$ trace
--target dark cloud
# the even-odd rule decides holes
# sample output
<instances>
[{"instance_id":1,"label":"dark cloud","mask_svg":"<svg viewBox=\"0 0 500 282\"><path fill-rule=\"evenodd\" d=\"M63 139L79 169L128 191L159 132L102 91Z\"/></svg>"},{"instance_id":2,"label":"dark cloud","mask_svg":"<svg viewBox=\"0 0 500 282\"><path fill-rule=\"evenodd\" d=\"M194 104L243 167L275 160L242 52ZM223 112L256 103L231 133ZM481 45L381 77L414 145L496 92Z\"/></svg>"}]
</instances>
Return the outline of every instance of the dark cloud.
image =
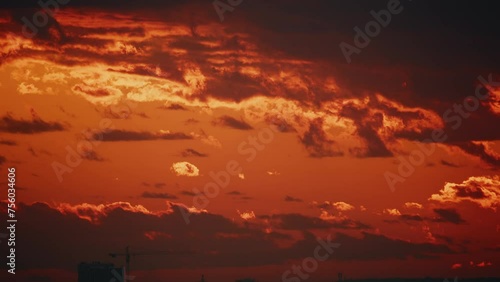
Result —
<instances>
[{"instance_id":1,"label":"dark cloud","mask_svg":"<svg viewBox=\"0 0 500 282\"><path fill-rule=\"evenodd\" d=\"M25 24L22 19L25 18L29 21L33 19L34 15L39 12L43 13L46 17L46 24L39 26L34 27L36 30L27 29L27 34L23 34L23 35L32 37L33 40L37 40L39 44L40 43L55 45L62 44L66 43L68 39L62 27L56 18L47 13L42 10L40 6L35 4L36 3L31 3L31 5L20 5L25 7L22 9L16 9L12 10L11 17L12 21L20 26ZM30 1L19 1L22 2L27 3Z\"/></svg>"},{"instance_id":2,"label":"dark cloud","mask_svg":"<svg viewBox=\"0 0 500 282\"><path fill-rule=\"evenodd\" d=\"M488 150L485 145L481 143L467 142L466 143L462 143L456 144L455 145L463 151L474 156L476 156L486 163L496 168L500 167L500 156L494 155L488 151Z\"/></svg>"},{"instance_id":3,"label":"dark cloud","mask_svg":"<svg viewBox=\"0 0 500 282\"><path fill-rule=\"evenodd\" d=\"M257 94L267 93L264 87L254 78L248 76L237 71L233 71L229 72L224 72L219 74L215 74L213 79L208 80L207 92L212 96L218 99L240 102ZM207 97L199 97L203 99Z\"/></svg>"},{"instance_id":4,"label":"dark cloud","mask_svg":"<svg viewBox=\"0 0 500 282\"><path fill-rule=\"evenodd\" d=\"M366 148L359 148L351 149L351 153L359 157L389 157L393 155L386 146L384 142L377 133L377 130L383 127L383 116L380 112L369 116L369 108L359 108L353 104L348 104L343 107L341 111L341 116L351 119L355 124L357 128L356 132L358 136L364 140Z\"/></svg>"},{"instance_id":5,"label":"dark cloud","mask_svg":"<svg viewBox=\"0 0 500 282\"><path fill-rule=\"evenodd\" d=\"M102 113L105 118L116 119L128 119L131 117L132 113L132 109L129 107L125 105L120 105L118 106L109 106L104 108L102 112Z\"/></svg>"},{"instance_id":6,"label":"dark cloud","mask_svg":"<svg viewBox=\"0 0 500 282\"><path fill-rule=\"evenodd\" d=\"M161 199L177 199L177 196L167 193L161 193L144 191L141 195L142 198L146 198Z\"/></svg>"},{"instance_id":7,"label":"dark cloud","mask_svg":"<svg viewBox=\"0 0 500 282\"><path fill-rule=\"evenodd\" d=\"M0 145L15 146L17 145L17 142L10 140L2 139L4 140L0 140Z\"/></svg>"},{"instance_id":8,"label":"dark cloud","mask_svg":"<svg viewBox=\"0 0 500 282\"><path fill-rule=\"evenodd\" d=\"M164 105L160 107L159 108L159 109L168 110L179 110L186 111L187 109L183 106L182 105L173 103L174 104L167 105L169 106Z\"/></svg>"},{"instance_id":9,"label":"dark cloud","mask_svg":"<svg viewBox=\"0 0 500 282\"><path fill-rule=\"evenodd\" d=\"M487 197L484 192L481 188L479 184L474 182L472 182L468 185L457 185L454 187L456 191L456 196L458 197L476 199L476 200L489 198L489 196Z\"/></svg>"},{"instance_id":10,"label":"dark cloud","mask_svg":"<svg viewBox=\"0 0 500 282\"><path fill-rule=\"evenodd\" d=\"M428 217L415 214L403 214L398 217L399 221L395 220L390 221L390 223L399 223L400 221L408 223L413 222L443 222L447 223L460 224L465 223L460 214L456 210L452 209L443 209L437 208L432 211L438 216L436 217Z\"/></svg>"},{"instance_id":11,"label":"dark cloud","mask_svg":"<svg viewBox=\"0 0 500 282\"><path fill-rule=\"evenodd\" d=\"M342 152L334 148L335 146L335 142L329 139L323 129L323 120L319 118L314 120L310 123L308 131L301 137L299 137L300 141L306 148L309 153L309 156L315 158L332 157L336 157L344 155Z\"/></svg>"},{"instance_id":12,"label":"dark cloud","mask_svg":"<svg viewBox=\"0 0 500 282\"><path fill-rule=\"evenodd\" d=\"M180 132L176 132L172 133L168 132L164 132L154 133L142 131L142 132L129 131L125 130L109 130L93 134L93 139L97 140L101 140L106 142L125 141L137 141L160 140L186 140L193 139L193 137L184 133Z\"/></svg>"},{"instance_id":13,"label":"dark cloud","mask_svg":"<svg viewBox=\"0 0 500 282\"><path fill-rule=\"evenodd\" d=\"M180 194L185 196L189 196L193 197L197 195L199 195L195 193L190 191L184 190L179 193Z\"/></svg>"},{"instance_id":14,"label":"dark cloud","mask_svg":"<svg viewBox=\"0 0 500 282\"><path fill-rule=\"evenodd\" d=\"M174 48L177 48L187 50L192 53L204 53L217 50L213 48L201 43L199 37L187 36L177 36L175 41L170 45ZM204 38L203 41L208 41L208 38Z\"/></svg>"},{"instance_id":15,"label":"dark cloud","mask_svg":"<svg viewBox=\"0 0 500 282\"><path fill-rule=\"evenodd\" d=\"M500 252L500 245L495 246L486 248L485 249L485 250L495 252Z\"/></svg>"},{"instance_id":16,"label":"dark cloud","mask_svg":"<svg viewBox=\"0 0 500 282\"><path fill-rule=\"evenodd\" d=\"M490 113L483 107L473 112L467 113L465 110L465 114L470 114L469 118L464 118L460 117L461 121L457 124L456 119L461 115L457 113L447 117L449 118L453 116L453 122L447 121L442 118L444 123L444 128L426 128L418 130L405 128L394 133L394 137L407 139L413 141L432 140L433 132L435 130L443 130L444 141L440 143L458 147L469 144L471 142L479 140L482 141L492 141L500 139L500 132L491 129L490 123L496 123L500 122L500 116ZM437 111L441 116L448 111L454 110L454 103ZM430 105L421 105L425 108L429 108ZM474 89L472 89L470 94L474 95ZM455 103L457 107L460 103ZM487 120L489 122L483 122Z\"/></svg>"},{"instance_id":17,"label":"dark cloud","mask_svg":"<svg viewBox=\"0 0 500 282\"><path fill-rule=\"evenodd\" d=\"M193 149L189 148L187 149L185 149L182 153L181 151L181 156L184 157L206 157L209 155L202 153L201 153Z\"/></svg>"},{"instance_id":18,"label":"dark cloud","mask_svg":"<svg viewBox=\"0 0 500 282\"><path fill-rule=\"evenodd\" d=\"M32 147L28 147L28 149L27 149L33 157L37 157L38 156L34 149Z\"/></svg>"},{"instance_id":19,"label":"dark cloud","mask_svg":"<svg viewBox=\"0 0 500 282\"><path fill-rule=\"evenodd\" d=\"M291 125L285 120L278 117L271 116L267 116L269 117L266 117L266 121L270 124L274 126L281 132L285 133L292 132L296 132L292 125Z\"/></svg>"},{"instance_id":20,"label":"dark cloud","mask_svg":"<svg viewBox=\"0 0 500 282\"><path fill-rule=\"evenodd\" d=\"M433 209L433 210L438 216L439 217L432 219L436 222L446 222L456 224L460 224L465 223L460 214L454 209Z\"/></svg>"},{"instance_id":21,"label":"dark cloud","mask_svg":"<svg viewBox=\"0 0 500 282\"><path fill-rule=\"evenodd\" d=\"M147 119L151 118L144 112L139 112L134 114L136 115L143 118Z\"/></svg>"},{"instance_id":22,"label":"dark cloud","mask_svg":"<svg viewBox=\"0 0 500 282\"><path fill-rule=\"evenodd\" d=\"M137 27L124 27L126 26L118 27L89 27L71 26L73 32L80 34L84 33L89 34L103 35L107 34L112 33L122 34L127 36L142 37L146 35L145 29L139 26Z\"/></svg>"},{"instance_id":23,"label":"dark cloud","mask_svg":"<svg viewBox=\"0 0 500 282\"><path fill-rule=\"evenodd\" d=\"M408 241L390 238L383 235L362 232L362 238L351 237L342 233L337 234L335 241L341 244L342 247L338 248L335 253L335 257L341 260L376 260L393 259L404 260L410 257L417 259L437 259L441 255L455 253L450 248L443 244L423 243L412 243ZM349 249L343 248L349 245Z\"/></svg>"},{"instance_id":24,"label":"dark cloud","mask_svg":"<svg viewBox=\"0 0 500 282\"><path fill-rule=\"evenodd\" d=\"M186 125L190 125L199 123L199 120L197 120L193 118L190 118L186 120L185 123Z\"/></svg>"},{"instance_id":25,"label":"dark cloud","mask_svg":"<svg viewBox=\"0 0 500 282\"><path fill-rule=\"evenodd\" d=\"M248 196L241 192L236 190L232 190L234 191L227 192L226 195L233 196L233 199L247 200L251 200L254 198L249 196Z\"/></svg>"},{"instance_id":26,"label":"dark cloud","mask_svg":"<svg viewBox=\"0 0 500 282\"><path fill-rule=\"evenodd\" d=\"M454 239L451 237L444 235L437 234L433 234L433 237L436 238L436 239L446 243L450 245L454 243Z\"/></svg>"},{"instance_id":27,"label":"dark cloud","mask_svg":"<svg viewBox=\"0 0 500 282\"><path fill-rule=\"evenodd\" d=\"M303 200L299 198L291 197L293 196L286 195L284 199L287 202L303 202Z\"/></svg>"},{"instance_id":28,"label":"dark cloud","mask_svg":"<svg viewBox=\"0 0 500 282\"><path fill-rule=\"evenodd\" d=\"M441 164L445 166L453 167L454 168L459 168L460 166L456 164L449 162L445 160L441 160Z\"/></svg>"},{"instance_id":29,"label":"dark cloud","mask_svg":"<svg viewBox=\"0 0 500 282\"><path fill-rule=\"evenodd\" d=\"M328 210L333 208L332 204L330 202L326 201L325 201L321 203L313 204L313 206L315 206L317 208L324 210Z\"/></svg>"},{"instance_id":30,"label":"dark cloud","mask_svg":"<svg viewBox=\"0 0 500 282\"><path fill-rule=\"evenodd\" d=\"M420 222L425 220L426 219L418 215L403 214L399 216L400 219L404 221L416 221Z\"/></svg>"},{"instance_id":31,"label":"dark cloud","mask_svg":"<svg viewBox=\"0 0 500 282\"><path fill-rule=\"evenodd\" d=\"M84 159L92 161L104 161L105 159L96 153L94 150L90 149L84 149L84 150L80 156Z\"/></svg>"},{"instance_id":32,"label":"dark cloud","mask_svg":"<svg viewBox=\"0 0 500 282\"><path fill-rule=\"evenodd\" d=\"M117 2L114 0L106 0L102 1L94 0L70 0L60 8L76 8L89 7L98 8L106 10L108 9L126 11L132 11L145 7L142 5L147 5L150 7L155 7L154 9L160 8L165 9L174 8L182 4L185 4L186 2L182 0L174 0L166 2L157 0L145 0L142 4L136 3L132 3L118 7L116 6ZM40 6L37 2L33 2L24 0L20 0L15 3L3 3L0 7L7 8L40 8ZM116 29L105 27L101 28L95 28L98 30L105 29L109 29L112 31L116 31ZM194 0L195 3L199 0Z\"/></svg>"},{"instance_id":33,"label":"dark cloud","mask_svg":"<svg viewBox=\"0 0 500 282\"><path fill-rule=\"evenodd\" d=\"M372 40L372 44L358 55L353 55L353 62L348 65L339 48L339 43L343 41L353 45L354 32L352 28L356 26L361 27L371 20L370 10L379 10L386 6L382 1L368 1L343 4L330 1L313 1L310 7L306 7L299 1L288 1L285 6L280 0L260 10L259 0L248 4L246 9L248 20L268 32L263 34L261 41L269 48L275 48L295 58L328 61L335 63L337 70L334 75L339 79L339 84L355 90L372 89L403 99L410 91L402 91L400 84L402 78L419 86L412 89L415 95L413 103L433 97L442 97L450 101L460 95L466 96L468 89L463 87L464 79L458 76L467 73L469 78L477 76L477 69L496 69L494 63L488 59L492 57L494 62L498 62L500 56L494 51L500 44L495 31L490 28L499 24L499 20L489 9L495 10L497 5L492 1L485 2L485 6L471 6L464 3L456 4L449 0L436 3L401 3L405 8L401 15L393 15L393 21L398 21L397 25L389 25L382 30L383 35ZM393 70L392 75L387 76L387 72L371 71L375 68L379 70L393 67L396 63L404 69ZM443 46L424 54L417 50L428 50L438 38ZM466 42L480 35L481 39L477 44L470 45ZM457 73L458 68L470 64L474 67ZM445 13L448 4L454 7L454 13ZM463 35L453 34L452 30L465 30ZM407 38L418 38L418 44L411 43ZM309 44L288 44L300 40ZM426 70L435 68L441 70L431 72ZM395 43L394 38L404 39ZM278 39L274 34L283 34ZM467 59L464 54L470 55Z\"/></svg>"},{"instance_id":34,"label":"dark cloud","mask_svg":"<svg viewBox=\"0 0 500 282\"><path fill-rule=\"evenodd\" d=\"M242 120L238 120L230 116L224 115L213 121L213 124L216 125L224 126L236 129L243 130L249 130L253 129L253 127L249 125L249 124Z\"/></svg>"},{"instance_id":35,"label":"dark cloud","mask_svg":"<svg viewBox=\"0 0 500 282\"><path fill-rule=\"evenodd\" d=\"M275 228L287 230L294 230L317 229L327 229L331 228L344 229L371 229L370 226L361 222L348 219L342 219L330 221L324 220L320 218L316 217L312 217L300 214L279 214L268 216L259 216L263 219L268 219Z\"/></svg>"},{"instance_id":36,"label":"dark cloud","mask_svg":"<svg viewBox=\"0 0 500 282\"><path fill-rule=\"evenodd\" d=\"M368 91L382 93L411 106L424 105L438 108L449 105L449 101L458 101L474 92L472 83L480 70L497 70L500 55L496 51L500 45L500 41L490 26L497 26L499 21L493 12L496 6L494 1L488 1L483 5L455 4L449 0L438 3L408 3L402 15L394 15L393 20L397 20L399 24L384 27L382 36L373 39L373 44L358 55L354 55L352 64L347 64L338 45L342 40L352 44L354 36L353 28L371 21L370 10L378 10L388 5L379 1L369 1L341 4L325 0L315 0L306 6L298 0L288 2L278 1L271 3L260 1L245 4L245 8L237 12L244 16L232 18L231 25L235 30L245 30L250 34L258 34L255 44L261 49L272 55L279 54L286 58L316 62L328 62L334 67L323 70L333 75L342 89L351 89L354 95ZM206 60L209 55L214 56L212 44L202 44L214 39L196 35L196 25L189 16L196 11L196 21L204 24L218 22L217 14L202 1L169 1L165 3L149 0L140 10L162 10L161 16L155 13L147 13L152 19L156 16L164 22L182 23L191 27L193 36L179 36L170 44L182 49L186 48L188 54L202 64L203 72L208 74L210 67ZM231 66L230 70L207 76L208 94L238 101L257 93L264 95L274 95L273 88L263 83L266 79L245 76L237 67L250 63L238 60L239 52L221 55ZM71 26L73 34L101 34L105 32L118 33L125 37L143 35L145 31L142 27L120 28L102 27L92 28ZM288 97L303 102L313 102L331 101L333 93L323 93L309 84L307 90L291 91ZM64 7L93 7L118 11L136 11L137 3L129 3L118 7L114 1L88 3L73 0ZM246 50L241 37L230 35L220 43L223 51ZM12 7L40 8L36 3L26 4L1 4ZM161 62L157 55L154 59L141 57L141 60L150 60L150 64ZM444 13L449 5L454 6L454 13ZM442 48L432 48L438 39L442 44ZM400 87L403 80L409 84L406 88ZM461 30L464 34L457 35L453 30ZM416 38L417 44L406 38ZM274 68L281 68L282 64L276 63ZM443 103L429 102L444 99ZM489 132L494 127L487 125ZM234 81L234 87L227 87ZM424 54L421 50L431 50Z\"/></svg>"},{"instance_id":37,"label":"dark cloud","mask_svg":"<svg viewBox=\"0 0 500 282\"><path fill-rule=\"evenodd\" d=\"M302 228L303 238L286 247L279 247L274 240L290 239L289 235L275 231L269 234L250 225L242 225L221 216L207 213L191 214L189 226L184 222L182 212L187 212L186 207L177 204L169 203L171 209L166 213L145 213L141 208L125 203L117 203L105 205L103 210L87 205L73 207L65 206L55 209L41 203L26 205L21 203L17 211L18 216L25 219L25 224L17 226L16 239L20 242L24 242L24 247L17 249L16 262L22 264L24 269L62 269L73 270L80 261L109 261L108 253L123 249L125 245L140 246L140 250L195 251L194 254L177 255L175 260L134 260L134 268L138 270L155 269L171 269L200 266L213 267L242 267L280 264L293 259L301 259L318 245L317 236ZM381 235L362 232L360 237L340 233L332 234L330 241L340 244L331 259L343 261L360 260L404 259L410 257L421 259L431 259L439 255L453 253L447 246L428 243L415 243L391 238ZM52 245L46 243L49 239L58 242L59 247L55 252ZM46 228L46 222L52 222L52 228ZM4 243L0 249L7 252L7 247ZM6 210L6 203L2 203L2 209ZM137 221L141 224L129 224Z\"/></svg>"},{"instance_id":38,"label":"dark cloud","mask_svg":"<svg viewBox=\"0 0 500 282\"><path fill-rule=\"evenodd\" d=\"M33 134L45 132L62 131L66 129L61 123L55 122L46 122L39 118L34 118L32 121L20 119L16 119L9 115L6 115L1 118L0 123L0 132L14 133L27 134Z\"/></svg>"},{"instance_id":39,"label":"dark cloud","mask_svg":"<svg viewBox=\"0 0 500 282\"><path fill-rule=\"evenodd\" d=\"M134 264L136 269L167 269L189 267L203 264L209 267L232 267L253 265L257 266L285 262L290 254L297 259L301 256L296 250L280 251L273 242L276 234L271 237L259 230L249 229L221 216L206 213L191 214L189 226L184 221L180 209L185 207L174 205L168 214L150 214L135 210L129 205L125 203L108 205L103 214L90 206L78 208L78 214L82 217L98 219L100 224L95 224L77 216L68 209L63 213L44 204L36 203L28 206L21 204L17 212L21 216L27 216L26 225L19 226L17 239L26 243L25 247L17 249L19 256L17 262L23 264L26 269L45 268L73 269L81 261L109 261L108 253L123 249L125 245L139 246L144 250L168 250L175 251L196 250L195 254L177 257L175 261L155 260L142 264L138 259ZM57 241L60 247L56 252L48 252L49 248L43 243L50 238ZM49 230L43 227L43 219L52 221L57 226ZM1 251L7 251L4 244ZM129 224L132 222L140 222L140 224ZM29 252L33 252L31 256L25 255ZM4 202L2 209L7 208Z\"/></svg>"},{"instance_id":40,"label":"dark cloud","mask_svg":"<svg viewBox=\"0 0 500 282\"><path fill-rule=\"evenodd\" d=\"M159 183L155 183L154 186L156 188L161 189L166 187L166 184L161 182L157 182Z\"/></svg>"},{"instance_id":41,"label":"dark cloud","mask_svg":"<svg viewBox=\"0 0 500 282\"><path fill-rule=\"evenodd\" d=\"M153 77L173 79L173 78L175 78L165 74L162 74L162 68L164 72L166 70L159 66L161 65L152 66L136 65L130 70L112 70L122 73L140 75ZM159 109L167 109L168 111L168 107L162 106L163 107L159 107ZM164 57L167 57L166 53ZM172 108L173 111L176 108ZM179 110L182 108L178 108Z\"/></svg>"},{"instance_id":42,"label":"dark cloud","mask_svg":"<svg viewBox=\"0 0 500 282\"><path fill-rule=\"evenodd\" d=\"M404 223L411 224L417 222L421 222L430 220L428 218L417 215L415 215L403 214L398 217L398 219L388 219L382 220L385 222L391 224L397 224Z\"/></svg>"},{"instance_id":43,"label":"dark cloud","mask_svg":"<svg viewBox=\"0 0 500 282\"><path fill-rule=\"evenodd\" d=\"M83 84L78 84L72 87L72 91L77 92L83 93L90 96L97 97L104 97L112 95L112 94L109 89L94 87Z\"/></svg>"}]
</instances>

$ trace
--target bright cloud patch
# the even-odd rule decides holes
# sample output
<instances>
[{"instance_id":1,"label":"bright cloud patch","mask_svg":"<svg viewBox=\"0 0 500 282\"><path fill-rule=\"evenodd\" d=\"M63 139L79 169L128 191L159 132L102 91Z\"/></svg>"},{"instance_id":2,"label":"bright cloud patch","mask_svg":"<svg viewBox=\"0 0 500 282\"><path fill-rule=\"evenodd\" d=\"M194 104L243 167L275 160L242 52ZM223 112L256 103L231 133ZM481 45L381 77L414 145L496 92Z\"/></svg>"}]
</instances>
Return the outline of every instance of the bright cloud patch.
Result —
<instances>
[{"instance_id":1,"label":"bright cloud patch","mask_svg":"<svg viewBox=\"0 0 500 282\"><path fill-rule=\"evenodd\" d=\"M432 195L429 199L441 202L453 202L458 203L466 200L477 204L484 208L490 208L496 210L496 207L500 205L500 180L499 176L479 176L477 177L471 177L459 184L448 182L445 184L444 188L437 193Z\"/></svg>"},{"instance_id":2,"label":"bright cloud patch","mask_svg":"<svg viewBox=\"0 0 500 282\"><path fill-rule=\"evenodd\" d=\"M344 211L353 210L354 208L355 207L347 203L343 202L336 202L332 204L336 209L340 211Z\"/></svg>"},{"instance_id":3,"label":"bright cloud patch","mask_svg":"<svg viewBox=\"0 0 500 282\"><path fill-rule=\"evenodd\" d=\"M238 209L237 211L241 218L245 220L254 219L256 217L254 212L253 211L245 212L240 212Z\"/></svg>"},{"instance_id":4,"label":"bright cloud patch","mask_svg":"<svg viewBox=\"0 0 500 282\"><path fill-rule=\"evenodd\" d=\"M194 165L188 162L176 162L178 163L173 163L171 169L177 176L183 176L194 177L199 176L199 169Z\"/></svg>"},{"instance_id":5,"label":"bright cloud patch","mask_svg":"<svg viewBox=\"0 0 500 282\"><path fill-rule=\"evenodd\" d=\"M415 202L407 202L403 205L407 208L412 208L421 209L424 207L420 204Z\"/></svg>"},{"instance_id":6,"label":"bright cloud patch","mask_svg":"<svg viewBox=\"0 0 500 282\"><path fill-rule=\"evenodd\" d=\"M41 92L36 86L32 84L28 84L23 82L18 87L18 92L22 94L41 94Z\"/></svg>"},{"instance_id":7,"label":"bright cloud patch","mask_svg":"<svg viewBox=\"0 0 500 282\"><path fill-rule=\"evenodd\" d=\"M401 215L400 211L397 209L385 209L383 212L383 213L388 214L393 216L397 216Z\"/></svg>"},{"instance_id":8,"label":"bright cloud patch","mask_svg":"<svg viewBox=\"0 0 500 282\"><path fill-rule=\"evenodd\" d=\"M131 212L147 214L154 214L141 205L132 205L127 202L116 202L108 204L99 204L99 205L84 203L76 205L72 205L67 203L62 203L57 206L56 209L63 214L76 214L79 218L87 220L91 222L99 222L100 218L107 216L108 213L118 208L122 209L122 210Z\"/></svg>"},{"instance_id":9,"label":"bright cloud patch","mask_svg":"<svg viewBox=\"0 0 500 282\"><path fill-rule=\"evenodd\" d=\"M356 208L354 206L345 202L336 202L324 201L323 203L319 203L315 201L314 200L311 204L316 207L323 210L328 210L333 208L339 212L353 210Z\"/></svg>"}]
</instances>

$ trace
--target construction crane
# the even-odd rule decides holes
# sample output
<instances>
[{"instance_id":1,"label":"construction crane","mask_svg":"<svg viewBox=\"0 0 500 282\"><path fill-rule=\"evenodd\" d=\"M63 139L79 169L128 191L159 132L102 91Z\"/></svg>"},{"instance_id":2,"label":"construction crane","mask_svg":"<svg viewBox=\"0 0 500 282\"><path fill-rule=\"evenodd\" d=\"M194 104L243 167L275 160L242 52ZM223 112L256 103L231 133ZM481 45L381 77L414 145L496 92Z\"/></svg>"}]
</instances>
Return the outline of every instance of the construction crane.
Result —
<instances>
[{"instance_id":1,"label":"construction crane","mask_svg":"<svg viewBox=\"0 0 500 282\"><path fill-rule=\"evenodd\" d=\"M147 252L131 253L130 251L130 247L126 245L125 252L123 253L109 253L109 256L115 258L118 256L124 256L125 258L126 266L126 270L129 274L130 272L130 260L131 256L152 255L171 255L190 254L194 254L194 252L192 251L170 251L172 250L166 251Z\"/></svg>"}]
</instances>

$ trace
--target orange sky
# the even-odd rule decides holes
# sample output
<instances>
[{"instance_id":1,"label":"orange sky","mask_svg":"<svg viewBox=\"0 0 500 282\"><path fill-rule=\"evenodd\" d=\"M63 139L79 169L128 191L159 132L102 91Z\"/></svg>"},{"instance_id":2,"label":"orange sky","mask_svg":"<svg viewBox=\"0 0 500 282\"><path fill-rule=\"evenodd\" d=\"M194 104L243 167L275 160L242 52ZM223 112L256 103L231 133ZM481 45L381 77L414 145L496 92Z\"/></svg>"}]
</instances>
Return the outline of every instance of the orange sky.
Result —
<instances>
[{"instance_id":1,"label":"orange sky","mask_svg":"<svg viewBox=\"0 0 500 282\"><path fill-rule=\"evenodd\" d=\"M352 41L352 27L371 20L363 10L380 9L375 5L356 9L336 4L354 17L331 20L320 1L302 11L295 3L280 11L280 0L272 4L260 15L257 3L239 5L221 22L209 2L158 4L158 8L75 3L63 8L31 38L24 36L19 18L37 11L26 7L2 10L0 21L0 165L5 173L9 167L16 167L17 194L19 277L27 282L33 273L53 280L76 279L76 265L81 261L109 261L121 266L123 260L106 257L109 252L119 251L129 244L134 251L171 250L196 250L195 256L135 257L131 267L139 282L170 277L180 281L196 281L203 272L209 281L229 281L250 276L262 281L276 281L287 270L313 254L318 238L330 237L341 246L311 274L311 281L331 281L339 271L351 278L382 277L465 277L498 276L500 181L498 170L500 166L500 70L467 46L457 46L453 54L425 49L438 33L429 32L425 23L404 31L419 16L409 10L401 28L390 26L348 65L337 45L344 40ZM403 42L391 43L392 37L421 36L418 47ZM402 59L397 51L406 44L410 55ZM431 62L437 55L445 67ZM426 5L420 4L413 9L427 11ZM2 214L6 214L6 200L2 206ZM444 38L445 46L454 40ZM382 48L395 48L392 54Z\"/></svg>"}]
</instances>

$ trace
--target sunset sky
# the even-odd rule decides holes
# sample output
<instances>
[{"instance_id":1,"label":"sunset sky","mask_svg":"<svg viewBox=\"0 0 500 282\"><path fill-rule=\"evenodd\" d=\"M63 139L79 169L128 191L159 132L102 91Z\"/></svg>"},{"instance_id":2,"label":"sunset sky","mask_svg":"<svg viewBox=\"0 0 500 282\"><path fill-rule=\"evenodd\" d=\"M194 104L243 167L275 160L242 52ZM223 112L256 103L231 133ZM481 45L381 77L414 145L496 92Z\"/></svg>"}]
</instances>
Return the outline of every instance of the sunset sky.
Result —
<instances>
[{"instance_id":1,"label":"sunset sky","mask_svg":"<svg viewBox=\"0 0 500 282\"><path fill-rule=\"evenodd\" d=\"M16 250L17 264L15 277L6 272L7 241L1 238L1 281L77 281L77 263L98 261L124 265L124 257L110 258L109 252L123 252L126 246L136 253L188 252L193 254L145 255L132 257L131 270L135 282L150 281L197 282L204 273L207 282L229 282L250 276L260 282L301 282L296 274L282 275L313 255L319 238L341 244L309 274L307 281L334 281L340 271L348 278L419 277L500 277L500 42L498 9L493 1L336 1L320 0L232 1L170 0L114 1L53 0L59 7L43 11L39 3L26 1L0 5L0 114L1 220L4 227L7 214L7 168L16 168ZM399 8L373 36L359 36L379 12L393 5ZM354 51L347 57L342 47L348 44Z\"/></svg>"}]
</instances>

